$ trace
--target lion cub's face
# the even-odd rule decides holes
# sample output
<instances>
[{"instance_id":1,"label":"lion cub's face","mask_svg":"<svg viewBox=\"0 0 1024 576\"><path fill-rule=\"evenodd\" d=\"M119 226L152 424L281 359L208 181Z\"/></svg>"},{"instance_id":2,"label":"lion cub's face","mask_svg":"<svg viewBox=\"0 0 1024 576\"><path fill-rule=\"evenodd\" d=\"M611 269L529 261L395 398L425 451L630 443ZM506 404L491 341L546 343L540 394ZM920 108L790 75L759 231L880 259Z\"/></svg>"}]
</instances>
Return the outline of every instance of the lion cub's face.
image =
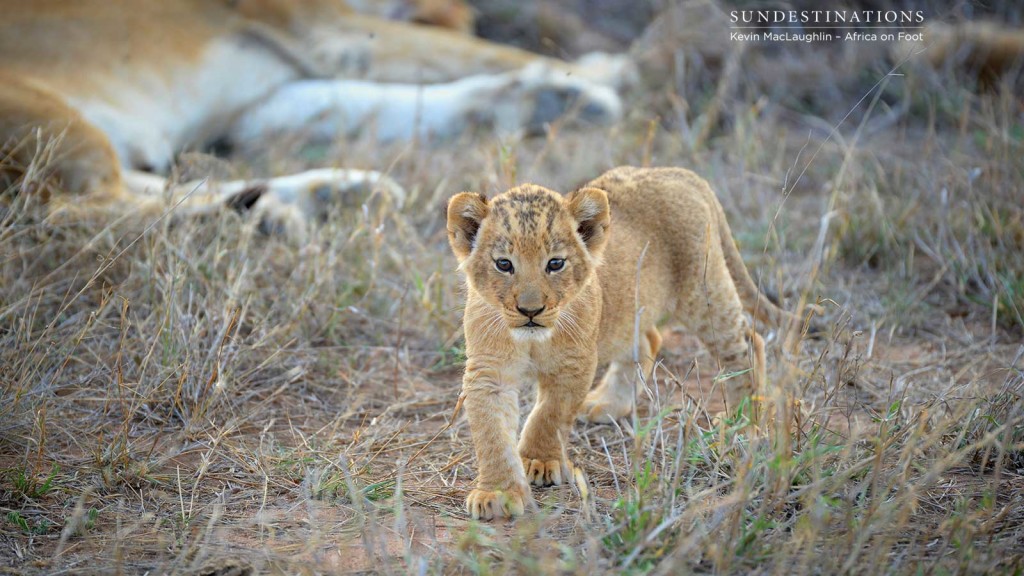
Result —
<instances>
[{"instance_id":1,"label":"lion cub's face","mask_svg":"<svg viewBox=\"0 0 1024 576\"><path fill-rule=\"evenodd\" d=\"M503 322L516 340L540 340L548 338L560 327L567 326L572 330L574 319L565 310L592 277L605 243L610 219L607 197L604 191L592 188L581 189L564 198L556 193L536 185L523 185L503 193L489 202L481 195L473 193L458 194L449 201L447 217L448 236L453 250L467 276L469 289L480 295L496 314L483 322Z\"/></svg>"}]
</instances>

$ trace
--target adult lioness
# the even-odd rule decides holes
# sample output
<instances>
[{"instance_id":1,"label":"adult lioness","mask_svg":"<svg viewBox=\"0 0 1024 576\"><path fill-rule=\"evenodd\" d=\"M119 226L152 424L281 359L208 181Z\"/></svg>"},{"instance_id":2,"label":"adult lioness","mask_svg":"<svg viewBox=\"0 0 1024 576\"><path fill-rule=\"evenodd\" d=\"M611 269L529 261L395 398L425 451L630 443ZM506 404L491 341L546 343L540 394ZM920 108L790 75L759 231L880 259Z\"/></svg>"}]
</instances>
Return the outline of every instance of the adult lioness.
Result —
<instances>
[{"instance_id":1,"label":"adult lioness","mask_svg":"<svg viewBox=\"0 0 1024 576\"><path fill-rule=\"evenodd\" d=\"M353 13L341 0L0 0L0 185L6 187L45 162L59 204L69 207L162 208L163 204L145 196L162 190L167 181L149 174L165 172L178 150L224 138L256 139L281 130L304 130L303 122L316 117L318 134L328 138L380 121L386 138L449 132L473 122L488 122L509 128L547 122L575 104L591 121L604 122L618 117L620 106L615 90L588 76L589 70L443 29L384 20ZM305 212L330 192L381 181L379 174L353 170L321 170L280 181L183 186L178 193L194 192L193 207L217 202L245 190L261 192L275 204ZM442 83L420 90L421 83Z\"/></svg>"},{"instance_id":2,"label":"adult lioness","mask_svg":"<svg viewBox=\"0 0 1024 576\"><path fill-rule=\"evenodd\" d=\"M520 514L531 499L529 484L548 485L574 480L575 470L565 451L571 425L578 413L591 420L615 418L631 413L635 390L623 370L638 361L648 375L661 342L656 323L666 317L685 324L701 339L727 377L724 384L729 405L734 408L764 382L764 346L761 337L749 327L744 308L764 320L778 323L794 319L762 296L745 269L721 207L707 183L692 172L677 168L645 169L624 167L612 170L566 197L536 185L521 185L488 201L477 193L461 193L450 200L446 219L450 244L465 274L468 288L464 322L467 359L462 392L478 460L477 486L467 497L467 507L473 518L490 518ZM538 398L518 441L518 386L523 381L538 382ZM601 383L590 392L597 365L611 363Z\"/></svg>"}]
</instances>

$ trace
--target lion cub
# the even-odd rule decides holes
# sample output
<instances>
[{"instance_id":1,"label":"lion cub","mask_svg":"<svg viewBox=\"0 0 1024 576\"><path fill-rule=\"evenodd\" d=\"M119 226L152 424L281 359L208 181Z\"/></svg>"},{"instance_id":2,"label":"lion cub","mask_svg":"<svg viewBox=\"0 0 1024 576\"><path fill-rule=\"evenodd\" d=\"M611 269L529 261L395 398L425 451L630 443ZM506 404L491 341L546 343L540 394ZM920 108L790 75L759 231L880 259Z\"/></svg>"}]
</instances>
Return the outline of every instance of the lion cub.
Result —
<instances>
[{"instance_id":1,"label":"lion cub","mask_svg":"<svg viewBox=\"0 0 1024 576\"><path fill-rule=\"evenodd\" d=\"M721 207L709 185L691 171L672 168L644 169L620 166L565 197L544 188L526 183L489 200L477 193L460 193L450 200L446 216L449 241L468 283L464 322L467 360L462 391L479 467L477 486L467 497L467 509L473 517L487 519L521 514L532 499L529 484L546 485L575 481L575 468L567 456L566 445L576 415L593 421L614 419L632 413L635 389L627 375L636 360L648 375L662 342L656 323L666 318L681 322L699 336L724 373L742 373L723 382L731 410L760 387L764 379L764 347L761 337L750 328L743 308L775 324L792 318L761 295L745 269ZM523 381L538 383L538 399L517 442L519 421L518 388ZM590 390L598 365L609 365L598 387ZM638 334L639 359L634 360L634 334Z\"/></svg>"}]
</instances>

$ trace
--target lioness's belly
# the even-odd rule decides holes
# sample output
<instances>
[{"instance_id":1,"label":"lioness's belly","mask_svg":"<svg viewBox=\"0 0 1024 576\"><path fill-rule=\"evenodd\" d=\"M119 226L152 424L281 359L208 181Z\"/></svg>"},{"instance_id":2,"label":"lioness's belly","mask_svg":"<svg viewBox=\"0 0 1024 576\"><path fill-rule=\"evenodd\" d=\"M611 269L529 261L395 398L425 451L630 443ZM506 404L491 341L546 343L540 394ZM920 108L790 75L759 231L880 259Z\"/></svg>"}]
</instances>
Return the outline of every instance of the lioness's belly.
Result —
<instances>
[{"instance_id":1,"label":"lioness's belly","mask_svg":"<svg viewBox=\"0 0 1024 576\"><path fill-rule=\"evenodd\" d=\"M173 62L159 71L137 70L123 79L111 74L110 83L97 93L73 95L68 101L87 119L107 134L124 165L161 171L168 165L176 151L190 147L200 147L223 134L235 116L296 76L295 72L282 62L233 39L213 41L197 62Z\"/></svg>"}]
</instances>

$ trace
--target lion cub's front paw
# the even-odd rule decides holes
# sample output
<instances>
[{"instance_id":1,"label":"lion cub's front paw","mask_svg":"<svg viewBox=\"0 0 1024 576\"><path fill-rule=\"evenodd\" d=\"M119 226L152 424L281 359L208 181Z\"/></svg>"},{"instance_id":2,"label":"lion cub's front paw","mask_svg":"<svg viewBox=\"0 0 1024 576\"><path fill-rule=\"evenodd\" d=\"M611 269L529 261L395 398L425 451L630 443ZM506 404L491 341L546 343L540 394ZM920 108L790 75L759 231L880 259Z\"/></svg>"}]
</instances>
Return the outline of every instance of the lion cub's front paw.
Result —
<instances>
[{"instance_id":1,"label":"lion cub's front paw","mask_svg":"<svg viewBox=\"0 0 1024 576\"><path fill-rule=\"evenodd\" d=\"M531 501L532 497L528 488L514 486L504 490L493 490L473 489L466 498L466 508L473 519L480 519L487 520L512 517L524 514L526 504Z\"/></svg>"},{"instance_id":2,"label":"lion cub's front paw","mask_svg":"<svg viewBox=\"0 0 1024 576\"><path fill-rule=\"evenodd\" d=\"M575 482L575 467L570 461L552 460L542 460L523 457L523 466L526 473L527 482L538 486L561 485L563 481L570 484Z\"/></svg>"}]
</instances>

